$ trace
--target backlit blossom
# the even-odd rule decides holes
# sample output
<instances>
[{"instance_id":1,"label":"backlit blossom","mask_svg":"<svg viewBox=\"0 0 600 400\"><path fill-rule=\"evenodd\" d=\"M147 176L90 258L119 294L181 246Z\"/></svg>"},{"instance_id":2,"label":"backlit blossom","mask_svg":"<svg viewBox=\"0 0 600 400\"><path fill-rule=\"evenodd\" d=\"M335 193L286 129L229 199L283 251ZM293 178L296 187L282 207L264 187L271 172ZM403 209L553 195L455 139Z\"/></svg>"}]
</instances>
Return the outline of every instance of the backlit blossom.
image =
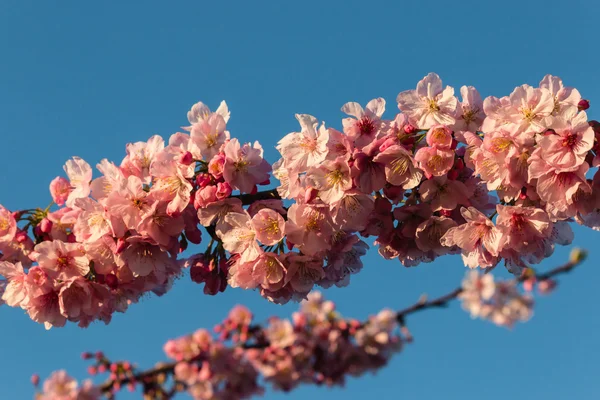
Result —
<instances>
[{"instance_id":1,"label":"backlit blossom","mask_svg":"<svg viewBox=\"0 0 600 400\"><path fill-rule=\"evenodd\" d=\"M202 119L192 125L190 133L192 142L198 147L201 155L204 160L210 160L220 151L221 147L230 137L230 133L226 129L226 120L219 114L215 113L204 119Z\"/></svg>"},{"instance_id":2,"label":"backlit blossom","mask_svg":"<svg viewBox=\"0 0 600 400\"><path fill-rule=\"evenodd\" d=\"M46 241L36 245L35 249L37 262L51 277L61 279L67 279L74 276L85 276L89 271L89 261L85 255L84 250L80 244L72 243L66 243L59 241Z\"/></svg>"},{"instance_id":3,"label":"backlit blossom","mask_svg":"<svg viewBox=\"0 0 600 400\"><path fill-rule=\"evenodd\" d=\"M249 193L253 190L254 186L263 183L268 179L271 168L269 164L263 159L263 149L257 141L252 145L248 143L241 145L237 139L232 139L224 146L225 160L223 174L225 181L230 184L232 188L240 190L243 193Z\"/></svg>"},{"instance_id":4,"label":"backlit blossom","mask_svg":"<svg viewBox=\"0 0 600 400\"><path fill-rule=\"evenodd\" d=\"M71 186L70 182L66 179L62 177L57 177L51 181L50 186L50 192L53 200L59 207L65 204L71 191Z\"/></svg>"},{"instance_id":5,"label":"backlit blossom","mask_svg":"<svg viewBox=\"0 0 600 400\"><path fill-rule=\"evenodd\" d=\"M251 261L257 258L261 251L256 240L257 236L253 226L253 221L247 212L242 213L230 213L224 216L217 224L216 232L223 242L223 247L229 252L241 255L240 262L246 262Z\"/></svg>"},{"instance_id":6,"label":"backlit blossom","mask_svg":"<svg viewBox=\"0 0 600 400\"><path fill-rule=\"evenodd\" d=\"M319 191L318 195L325 203L329 204L334 203L339 200L344 196L344 192L352 188L352 182L350 174L350 169L347 162L343 159L338 159L334 161L326 160L318 167L313 167L308 171L307 178L307 184Z\"/></svg>"},{"instance_id":7,"label":"backlit blossom","mask_svg":"<svg viewBox=\"0 0 600 400\"><path fill-rule=\"evenodd\" d=\"M353 141L355 146L359 147L363 147L373 141L379 132L382 124L381 118L385 110L385 100L382 98L372 99L366 106L365 109L357 103L353 102L345 103L341 111L355 118L346 118L342 120L344 131L349 138Z\"/></svg>"},{"instance_id":8,"label":"backlit blossom","mask_svg":"<svg viewBox=\"0 0 600 400\"><path fill-rule=\"evenodd\" d=\"M301 126L301 132L293 132L287 135L278 142L277 149L282 155L286 168L299 172L305 171L310 167L319 165L325 158L327 154L327 144L329 136L328 130L322 125L317 130L318 122L313 116L302 114L297 114L296 117Z\"/></svg>"},{"instance_id":9,"label":"backlit blossom","mask_svg":"<svg viewBox=\"0 0 600 400\"><path fill-rule=\"evenodd\" d=\"M421 129L428 129L437 124L452 125L455 123L458 109L458 102L454 94L454 90L451 86L442 87L442 82L438 75L434 73L430 73L418 83L416 90L410 90L400 93L397 98L398 106L401 111L407 115L413 124Z\"/></svg>"},{"instance_id":10,"label":"backlit blossom","mask_svg":"<svg viewBox=\"0 0 600 400\"><path fill-rule=\"evenodd\" d=\"M268 246L273 245L280 241L283 237L285 233L285 222L281 214L273 210L267 209L260 209L252 218L252 225L256 234L256 238L263 244Z\"/></svg>"},{"instance_id":11,"label":"backlit blossom","mask_svg":"<svg viewBox=\"0 0 600 400\"><path fill-rule=\"evenodd\" d=\"M405 189L411 189L417 186L422 179L423 173L417 166L417 164L411 153L403 147L398 145L393 145L377 155L373 161L385 165L385 174L387 181L394 185L400 186Z\"/></svg>"},{"instance_id":12,"label":"backlit blossom","mask_svg":"<svg viewBox=\"0 0 600 400\"><path fill-rule=\"evenodd\" d=\"M450 150L446 150L433 147L424 147L419 149L415 155L415 159L418 163L419 166L424 172L427 177L434 176L440 176L445 174L452 168L454 161L454 153Z\"/></svg>"},{"instance_id":13,"label":"backlit blossom","mask_svg":"<svg viewBox=\"0 0 600 400\"><path fill-rule=\"evenodd\" d=\"M72 207L76 199L87 197L90 193L90 184L92 180L92 170L89 164L79 157L74 157L65 163L64 169L69 179L71 190L66 201L67 206Z\"/></svg>"}]
</instances>

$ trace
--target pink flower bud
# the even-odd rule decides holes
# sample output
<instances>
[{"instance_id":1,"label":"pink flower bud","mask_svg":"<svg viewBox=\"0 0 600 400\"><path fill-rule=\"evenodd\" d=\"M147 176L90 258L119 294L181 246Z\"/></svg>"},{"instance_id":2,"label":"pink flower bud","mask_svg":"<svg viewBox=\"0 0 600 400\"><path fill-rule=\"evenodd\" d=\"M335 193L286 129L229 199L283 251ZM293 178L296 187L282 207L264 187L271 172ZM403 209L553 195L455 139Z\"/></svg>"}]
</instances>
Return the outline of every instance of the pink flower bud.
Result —
<instances>
[{"instance_id":1,"label":"pink flower bud","mask_svg":"<svg viewBox=\"0 0 600 400\"><path fill-rule=\"evenodd\" d=\"M94 356L89 352L84 352L81 354L81 358L84 360L90 359Z\"/></svg>"},{"instance_id":2,"label":"pink flower bud","mask_svg":"<svg viewBox=\"0 0 600 400\"><path fill-rule=\"evenodd\" d=\"M106 275L105 276L105 282L107 286L111 289L115 290L117 289L119 285L119 281L116 275L115 275L111 273Z\"/></svg>"},{"instance_id":3,"label":"pink flower bud","mask_svg":"<svg viewBox=\"0 0 600 400\"><path fill-rule=\"evenodd\" d=\"M50 184L50 192L54 202L59 206L63 205L66 201L72 189L69 181L62 177L56 177Z\"/></svg>"},{"instance_id":4,"label":"pink flower bud","mask_svg":"<svg viewBox=\"0 0 600 400\"><path fill-rule=\"evenodd\" d=\"M416 128L411 124L409 123L404 126L404 132L408 134L411 134L415 132L416 130Z\"/></svg>"},{"instance_id":5,"label":"pink flower bud","mask_svg":"<svg viewBox=\"0 0 600 400\"><path fill-rule=\"evenodd\" d=\"M37 387L39 384L40 378L38 374L33 374L30 379L32 384Z\"/></svg>"},{"instance_id":6,"label":"pink flower bud","mask_svg":"<svg viewBox=\"0 0 600 400\"><path fill-rule=\"evenodd\" d=\"M211 183L211 178L209 174L205 173L201 174L199 174L196 178L196 182L199 187L202 188L206 187L207 186Z\"/></svg>"},{"instance_id":7,"label":"pink flower bud","mask_svg":"<svg viewBox=\"0 0 600 400\"><path fill-rule=\"evenodd\" d=\"M116 373L118 370L118 365L117 363L114 363L110 364L110 371L114 373Z\"/></svg>"},{"instance_id":8,"label":"pink flower bud","mask_svg":"<svg viewBox=\"0 0 600 400\"><path fill-rule=\"evenodd\" d=\"M27 232L20 230L15 234L15 239L18 243L22 243L26 241L27 241L28 237Z\"/></svg>"},{"instance_id":9,"label":"pink flower bud","mask_svg":"<svg viewBox=\"0 0 600 400\"><path fill-rule=\"evenodd\" d=\"M547 280L540 281L538 285L538 290L540 294L548 294L552 292L556 287L558 283L554 280L550 279L545 279Z\"/></svg>"},{"instance_id":10,"label":"pink flower bud","mask_svg":"<svg viewBox=\"0 0 600 400\"><path fill-rule=\"evenodd\" d=\"M589 100L583 99L581 100L580 100L578 104L578 108L580 111L584 111L590 108L590 104Z\"/></svg>"},{"instance_id":11,"label":"pink flower bud","mask_svg":"<svg viewBox=\"0 0 600 400\"><path fill-rule=\"evenodd\" d=\"M87 370L89 375L96 375L97 371L97 368L94 366L88 366Z\"/></svg>"},{"instance_id":12,"label":"pink flower bud","mask_svg":"<svg viewBox=\"0 0 600 400\"><path fill-rule=\"evenodd\" d=\"M105 364L100 364L97 368L98 373L105 373L107 370L107 368Z\"/></svg>"},{"instance_id":13,"label":"pink flower bud","mask_svg":"<svg viewBox=\"0 0 600 400\"><path fill-rule=\"evenodd\" d=\"M44 217L40 223L40 228L43 233L50 233L52 228L53 224L49 219L45 218Z\"/></svg>"},{"instance_id":14,"label":"pink flower bud","mask_svg":"<svg viewBox=\"0 0 600 400\"><path fill-rule=\"evenodd\" d=\"M525 291L529 292L533 291L534 286L536 281L535 278L528 278L530 279L526 279L523 283L523 287Z\"/></svg>"},{"instance_id":15,"label":"pink flower bud","mask_svg":"<svg viewBox=\"0 0 600 400\"><path fill-rule=\"evenodd\" d=\"M445 209L441 209L439 212L441 216L448 217L450 217L452 214L452 210Z\"/></svg>"},{"instance_id":16,"label":"pink flower bud","mask_svg":"<svg viewBox=\"0 0 600 400\"><path fill-rule=\"evenodd\" d=\"M218 200L224 199L230 196L232 192L232 189L228 182L221 182L217 184L217 187L216 196Z\"/></svg>"},{"instance_id":17,"label":"pink flower bud","mask_svg":"<svg viewBox=\"0 0 600 400\"><path fill-rule=\"evenodd\" d=\"M193 163L193 156L191 152L187 151L184 153L183 153L180 159L181 164L188 166L189 165Z\"/></svg>"}]
</instances>

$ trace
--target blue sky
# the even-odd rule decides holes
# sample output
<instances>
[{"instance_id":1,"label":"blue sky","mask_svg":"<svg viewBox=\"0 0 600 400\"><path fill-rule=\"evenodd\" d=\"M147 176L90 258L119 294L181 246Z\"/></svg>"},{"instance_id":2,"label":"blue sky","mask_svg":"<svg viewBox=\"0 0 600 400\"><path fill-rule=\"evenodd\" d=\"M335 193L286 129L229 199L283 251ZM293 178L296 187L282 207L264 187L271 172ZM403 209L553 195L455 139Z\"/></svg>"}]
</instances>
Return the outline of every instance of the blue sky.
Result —
<instances>
[{"instance_id":1,"label":"blue sky","mask_svg":"<svg viewBox=\"0 0 600 400\"><path fill-rule=\"evenodd\" d=\"M232 112L228 130L242 141L260 140L270 161L278 159L274 146L280 137L298 128L293 113L309 113L340 129L341 105L348 101L365 102L380 95L388 100L388 117L396 111L395 97L432 70L457 89L464 84L476 86L484 96L508 94L521 83L537 84L546 73L557 74L591 101L590 117L600 118L598 31L593 19L600 9L594 1L407 1L200 2L173 2L53 2L5 0L0 3L0 203L11 209L44 206L49 202L48 182L62 171L63 162L75 154L94 164L104 157L121 161L125 144L159 134L166 137L186 123L186 110L199 99L215 108L225 98ZM447 310L433 310L407 319L416 340L378 374L348 381L344 389L304 387L288 395L268 391L267 399L326 399L343 396L349 400L365 398L448 399L597 399L600 394L597 292L600 233L576 227L575 244L592 251L586 264L561 282L555 295L539 299L533 320L510 331L471 318L455 304ZM17 309L0 307L0 383L3 399L31 399L30 375L36 371L43 377L63 366L79 379L85 376L85 363L78 358L81 351L103 349L109 356L134 361L145 367L163 358L162 345L169 338L214 325L238 302L252 308L260 321L273 314L289 315L296 305L272 306L252 291L230 290L216 297L203 296L201 287L182 278L164 298L149 297L107 326L95 324L85 330L74 327L46 331ZM457 286L465 271L460 259L452 256L408 270L395 261L384 261L372 250L364 259L366 266L347 289L330 289L326 293L345 315L362 318L384 307L400 308L416 301L421 293L440 294ZM563 248L542 265L546 269L565 261L569 248ZM124 392L120 399L135 398Z\"/></svg>"}]
</instances>

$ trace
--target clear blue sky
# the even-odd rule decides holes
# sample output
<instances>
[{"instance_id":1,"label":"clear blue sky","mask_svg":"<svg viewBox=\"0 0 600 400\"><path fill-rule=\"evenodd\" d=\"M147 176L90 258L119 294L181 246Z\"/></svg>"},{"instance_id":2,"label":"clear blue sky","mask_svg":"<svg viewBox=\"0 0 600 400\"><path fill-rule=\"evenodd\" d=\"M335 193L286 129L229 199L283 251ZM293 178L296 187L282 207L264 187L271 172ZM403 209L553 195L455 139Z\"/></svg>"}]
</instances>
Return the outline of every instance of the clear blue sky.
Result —
<instances>
[{"instance_id":1,"label":"clear blue sky","mask_svg":"<svg viewBox=\"0 0 600 400\"><path fill-rule=\"evenodd\" d=\"M0 203L11 209L44 206L49 202L48 182L61 173L64 161L75 154L94 164L104 157L121 161L125 143L145 139L156 133L167 136L186 123L186 110L199 99L215 108L224 98L232 111L229 130L242 141L260 140L270 161L278 159L274 146L278 138L298 128L294 113L310 113L340 128L341 107L346 101L366 102L375 97L386 97L393 116L397 92L411 88L431 70L457 89L464 84L476 86L483 95L505 95L522 83L537 84L546 73L557 74L591 101L590 117L600 118L600 89L597 17L600 7L595 1L405 1L273 1L103 2L2 0L0 6ZM600 357L598 303L600 233L576 227L576 244L592 251L588 263L561 282L557 293L538 302L533 320L510 331L472 319L455 304L447 311L436 310L410 317L408 322L416 340L385 369L373 376L349 380L346 389L303 388L288 395L268 392L267 399L381 398L486 400L505 399L585 400L600 398ZM236 302L250 306L262 321L271 314L286 315L295 309L294 303L283 307L267 303L254 292L230 290L216 297L203 296L201 287L183 279L163 298L150 297L107 325L95 324L85 331L72 326L47 332L17 309L0 308L0 398L31 399L30 374L37 371L42 377L63 366L78 378L84 377L86 364L79 359L81 351L102 349L110 356L129 359L145 367L163 358L162 345L169 338L216 324ZM372 250L365 258L366 266L348 288L326 291L346 315L363 318L385 306L400 308L415 301L423 291L436 295L455 287L466 271L459 258L446 258L408 270L395 261L384 261ZM546 269L565 260L569 249L561 249L543 265Z\"/></svg>"}]
</instances>

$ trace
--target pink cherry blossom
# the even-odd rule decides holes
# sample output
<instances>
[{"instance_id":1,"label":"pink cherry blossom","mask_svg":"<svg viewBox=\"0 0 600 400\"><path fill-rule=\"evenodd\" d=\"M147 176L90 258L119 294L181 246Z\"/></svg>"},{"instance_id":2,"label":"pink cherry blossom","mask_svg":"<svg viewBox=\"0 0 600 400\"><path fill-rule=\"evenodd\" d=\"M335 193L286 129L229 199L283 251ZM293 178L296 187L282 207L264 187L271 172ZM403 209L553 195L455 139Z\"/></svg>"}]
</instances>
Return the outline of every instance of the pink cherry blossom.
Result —
<instances>
[{"instance_id":1,"label":"pink cherry blossom","mask_svg":"<svg viewBox=\"0 0 600 400\"><path fill-rule=\"evenodd\" d=\"M12 241L17 231L17 224L15 219L11 212L6 209L0 205L0 243L7 243Z\"/></svg>"},{"instance_id":2,"label":"pink cherry blossom","mask_svg":"<svg viewBox=\"0 0 600 400\"><path fill-rule=\"evenodd\" d=\"M368 218L374 209L374 201L373 197L365 194L357 190L351 190L346 192L344 196L337 202L331 206L331 214L334 222L347 232L364 230L368 222Z\"/></svg>"},{"instance_id":3,"label":"pink cherry blossom","mask_svg":"<svg viewBox=\"0 0 600 400\"><path fill-rule=\"evenodd\" d=\"M264 208L257 212L251 219L253 228L256 233L256 238L263 244L269 246L273 245L280 241L284 237L285 231L285 222L282 216L277 212L273 210Z\"/></svg>"},{"instance_id":4,"label":"pink cherry blossom","mask_svg":"<svg viewBox=\"0 0 600 400\"><path fill-rule=\"evenodd\" d=\"M440 241L447 231L457 225L455 221L450 218L432 216L417 227L415 235L415 242L419 249L425 252L431 251L439 256L448 253L448 249L442 245Z\"/></svg>"},{"instance_id":5,"label":"pink cherry blossom","mask_svg":"<svg viewBox=\"0 0 600 400\"><path fill-rule=\"evenodd\" d=\"M444 125L433 125L428 131L426 135L426 140L427 144L431 147L435 147L441 149L450 149L453 141L452 130Z\"/></svg>"},{"instance_id":6,"label":"pink cherry blossom","mask_svg":"<svg viewBox=\"0 0 600 400\"><path fill-rule=\"evenodd\" d=\"M287 271L285 266L280 260L279 256L273 253L265 252L260 255L253 263L251 274L254 281L265 289L273 291L279 290L285 283L284 279Z\"/></svg>"},{"instance_id":7,"label":"pink cherry blossom","mask_svg":"<svg viewBox=\"0 0 600 400\"><path fill-rule=\"evenodd\" d=\"M464 183L457 180L450 180L445 176L439 176L426 180L421 184L419 193L421 194L422 201L429 203L434 211L442 209L451 210L455 209L458 205L469 205L469 199L473 194Z\"/></svg>"},{"instance_id":8,"label":"pink cherry blossom","mask_svg":"<svg viewBox=\"0 0 600 400\"><path fill-rule=\"evenodd\" d=\"M163 150L165 146L164 141L160 136L154 135L146 142L141 142L131 143L126 146L127 155L123 160L120 167L125 176L133 175L139 177L145 184L149 184L151 181L150 167L156 156L159 152Z\"/></svg>"},{"instance_id":9,"label":"pink cherry blossom","mask_svg":"<svg viewBox=\"0 0 600 400\"><path fill-rule=\"evenodd\" d=\"M324 277L323 263L322 259L315 258L308 256L295 253L288 253L284 263L287 265L287 273L285 277L285 282L291 286L297 293L307 293L313 288L314 284Z\"/></svg>"},{"instance_id":10,"label":"pink cherry blossom","mask_svg":"<svg viewBox=\"0 0 600 400\"><path fill-rule=\"evenodd\" d=\"M574 88L564 86L562 80L558 77L546 74L539 84L540 88L548 89L554 98L554 107L552 113L553 116L557 116L577 110L579 101L581 100L581 96L578 90Z\"/></svg>"},{"instance_id":11,"label":"pink cherry blossom","mask_svg":"<svg viewBox=\"0 0 600 400\"><path fill-rule=\"evenodd\" d=\"M305 254L312 256L328 248L327 240L333 232L331 224L331 218L328 209L321 206L301 205L293 204L288 211L288 218L285 229L287 238L301 250Z\"/></svg>"},{"instance_id":12,"label":"pink cherry blossom","mask_svg":"<svg viewBox=\"0 0 600 400\"><path fill-rule=\"evenodd\" d=\"M82 245L75 243L66 243L55 240L53 241L46 241L35 245L36 259L38 263L52 278L64 280L74 276L85 276L90 270L89 265L89 261L85 255L85 252Z\"/></svg>"},{"instance_id":13,"label":"pink cherry blossom","mask_svg":"<svg viewBox=\"0 0 600 400\"><path fill-rule=\"evenodd\" d=\"M71 191L71 185L69 181L63 177L57 177L51 181L50 186L50 192L53 200L59 207L65 204Z\"/></svg>"},{"instance_id":14,"label":"pink cherry blossom","mask_svg":"<svg viewBox=\"0 0 600 400\"><path fill-rule=\"evenodd\" d=\"M222 117L226 123L229 121L230 115L226 102L222 101L219 106L215 112L211 112L208 106L201 102L199 102L193 105L187 115L189 123L192 124L209 119L212 115L216 114Z\"/></svg>"},{"instance_id":15,"label":"pink cherry blossom","mask_svg":"<svg viewBox=\"0 0 600 400\"><path fill-rule=\"evenodd\" d=\"M203 159L206 160L210 160L219 153L221 147L230 137L230 133L226 129L226 122L222 115L215 113L209 116L205 119L202 119L192 125L190 133L192 142L197 146Z\"/></svg>"},{"instance_id":16,"label":"pink cherry blossom","mask_svg":"<svg viewBox=\"0 0 600 400\"><path fill-rule=\"evenodd\" d=\"M416 90L410 90L400 93L397 98L398 106L401 111L406 114L414 125L421 129L428 129L437 124L452 125L455 123L458 109L458 102L454 94L454 89L449 86L442 88L442 82L438 75L434 73L430 73L418 83Z\"/></svg>"},{"instance_id":17,"label":"pink cherry blossom","mask_svg":"<svg viewBox=\"0 0 600 400\"><path fill-rule=\"evenodd\" d=\"M296 172L304 172L310 167L317 166L327 157L327 145L329 137L329 132L323 125L317 130L318 122L313 116L302 114L297 114L296 117L301 126L301 132L293 132L287 135L278 142L277 149L281 153L284 160L285 167Z\"/></svg>"},{"instance_id":18,"label":"pink cherry blossom","mask_svg":"<svg viewBox=\"0 0 600 400\"><path fill-rule=\"evenodd\" d=\"M99 201L110 195L113 191L121 189L127 183L122 169L106 159L104 159L95 167L104 175L93 180L90 186L92 197Z\"/></svg>"},{"instance_id":19,"label":"pink cherry blossom","mask_svg":"<svg viewBox=\"0 0 600 400\"><path fill-rule=\"evenodd\" d=\"M496 225L501 232L503 237L502 248L506 248L521 252L526 252L535 242L548 236L551 232L551 227L548 215L544 210L533 207L525 207L497 205L498 216L496 221Z\"/></svg>"},{"instance_id":20,"label":"pink cherry blossom","mask_svg":"<svg viewBox=\"0 0 600 400\"><path fill-rule=\"evenodd\" d=\"M484 111L483 102L479 93L473 86L462 86L460 90L462 101L458 107L456 122L454 126L454 130L459 131L465 131L476 132L481 130L481 126L485 117Z\"/></svg>"},{"instance_id":21,"label":"pink cherry blossom","mask_svg":"<svg viewBox=\"0 0 600 400\"><path fill-rule=\"evenodd\" d=\"M66 201L66 206L73 207L75 200L81 198L87 197L90 193L90 184L92 180L92 170L89 164L79 157L73 157L72 160L68 160L65 164L64 169L70 180L71 190Z\"/></svg>"},{"instance_id":22,"label":"pink cherry blossom","mask_svg":"<svg viewBox=\"0 0 600 400\"><path fill-rule=\"evenodd\" d=\"M216 232L223 242L223 247L228 251L234 254L239 254L241 257L239 261L243 263L255 260L262 251L258 245L257 241L257 234L254 229L253 220L247 212L241 213L227 213L217 224Z\"/></svg>"},{"instance_id":23,"label":"pink cherry blossom","mask_svg":"<svg viewBox=\"0 0 600 400\"><path fill-rule=\"evenodd\" d=\"M154 199L168 202L167 211L170 215L176 215L181 213L186 208L190 201L191 193L193 187L186 176L183 175L181 170L177 166L177 162L152 164L151 170L156 180L150 192Z\"/></svg>"},{"instance_id":24,"label":"pink cherry blossom","mask_svg":"<svg viewBox=\"0 0 600 400\"><path fill-rule=\"evenodd\" d=\"M53 373L44 383L44 400L71 400L75 398L77 387L77 383L75 379L67 375L66 371L62 370Z\"/></svg>"},{"instance_id":25,"label":"pink cherry blossom","mask_svg":"<svg viewBox=\"0 0 600 400\"><path fill-rule=\"evenodd\" d=\"M143 190L143 185L141 179L136 176L129 176L127 179L127 184L120 190L112 192L106 200L105 205L111 214L120 216L123 220L126 228L136 230L141 220L141 216L148 211L151 202L147 198L147 192Z\"/></svg>"},{"instance_id":26,"label":"pink cherry blossom","mask_svg":"<svg viewBox=\"0 0 600 400\"><path fill-rule=\"evenodd\" d=\"M307 174L307 184L319 191L318 195L321 200L328 204L334 203L341 199L346 191L352 189L352 180L350 174L350 169L346 160L342 159L338 159L334 161L330 160L325 161L318 167L314 167L310 168Z\"/></svg>"},{"instance_id":27,"label":"pink cherry blossom","mask_svg":"<svg viewBox=\"0 0 600 400\"><path fill-rule=\"evenodd\" d=\"M452 168L454 161L454 153L450 150L446 150L433 147L423 147L417 151L414 157L420 167L424 172L427 177L434 176L440 176L445 174Z\"/></svg>"},{"instance_id":28,"label":"pink cherry blossom","mask_svg":"<svg viewBox=\"0 0 600 400\"><path fill-rule=\"evenodd\" d=\"M242 146L237 139L231 139L224 147L224 151L226 159L224 164L223 177L226 182L230 184L232 188L240 190L243 193L250 193L253 189L255 185L263 183L268 179L271 168L269 164L263 159L263 149L257 141L251 146L248 142Z\"/></svg>"},{"instance_id":29,"label":"pink cherry blossom","mask_svg":"<svg viewBox=\"0 0 600 400\"><path fill-rule=\"evenodd\" d=\"M355 118L346 118L342 120L345 134L354 142L355 147L363 147L373 141L379 132L382 124L381 118L385 110L385 101L382 97L370 101L364 110L358 103L352 102L347 103L342 106L342 112Z\"/></svg>"},{"instance_id":30,"label":"pink cherry blossom","mask_svg":"<svg viewBox=\"0 0 600 400\"><path fill-rule=\"evenodd\" d=\"M562 116L554 118L550 126L556 134L550 134L542 136L538 141L538 146L535 150L544 161L559 171L567 171L575 169L583 163L587 154L592 148L594 144L594 133L592 127L589 126L585 112L565 111Z\"/></svg>"},{"instance_id":31,"label":"pink cherry blossom","mask_svg":"<svg viewBox=\"0 0 600 400\"><path fill-rule=\"evenodd\" d=\"M15 264L4 261L0 263L0 274L9 281L4 288L4 292L0 297L8 306L14 307L21 306L27 298L27 290L25 286L25 281L27 277L20 262Z\"/></svg>"},{"instance_id":32,"label":"pink cherry blossom","mask_svg":"<svg viewBox=\"0 0 600 400\"><path fill-rule=\"evenodd\" d=\"M413 158L412 153L407 150L403 147L398 145L394 145L389 147L377 155L374 159L375 162L385 165L385 175L388 182L394 185L400 186L405 189L411 189L417 186L422 179L423 173L417 166L416 160Z\"/></svg>"}]
</instances>

